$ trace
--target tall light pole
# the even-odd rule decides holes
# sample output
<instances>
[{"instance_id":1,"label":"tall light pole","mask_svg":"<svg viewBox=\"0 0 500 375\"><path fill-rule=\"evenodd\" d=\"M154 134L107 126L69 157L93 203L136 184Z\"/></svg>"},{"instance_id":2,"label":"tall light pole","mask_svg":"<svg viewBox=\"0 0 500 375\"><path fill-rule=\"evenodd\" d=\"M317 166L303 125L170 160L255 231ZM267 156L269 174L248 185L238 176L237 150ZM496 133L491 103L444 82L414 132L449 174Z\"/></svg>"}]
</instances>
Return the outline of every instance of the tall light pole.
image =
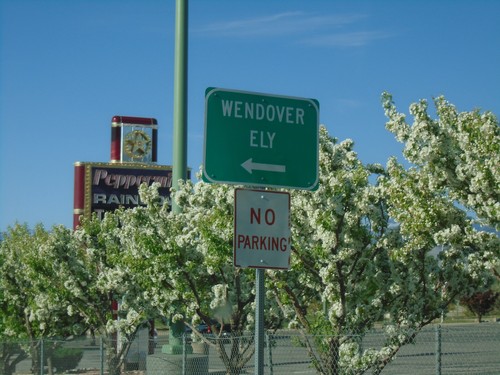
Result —
<instances>
[{"instance_id":1,"label":"tall light pole","mask_svg":"<svg viewBox=\"0 0 500 375\"><path fill-rule=\"evenodd\" d=\"M187 180L187 67L188 47L187 49L188 33L188 0L176 0L175 42L174 71L174 107L173 140L173 157L172 186L175 190L179 187L178 180ZM162 348L163 352L169 354L183 354L183 347L182 338L184 334L184 322L180 321L174 322L170 319L169 326L169 343ZM181 211L179 206L172 200L172 209L175 214Z\"/></svg>"},{"instance_id":2,"label":"tall light pole","mask_svg":"<svg viewBox=\"0 0 500 375\"><path fill-rule=\"evenodd\" d=\"M178 188L178 180L183 180L187 179L187 95L188 57L188 0L176 0L175 48L174 67L174 112L173 135L173 160L172 183L172 188ZM172 208L174 212L179 212L180 208L172 200Z\"/></svg>"}]
</instances>

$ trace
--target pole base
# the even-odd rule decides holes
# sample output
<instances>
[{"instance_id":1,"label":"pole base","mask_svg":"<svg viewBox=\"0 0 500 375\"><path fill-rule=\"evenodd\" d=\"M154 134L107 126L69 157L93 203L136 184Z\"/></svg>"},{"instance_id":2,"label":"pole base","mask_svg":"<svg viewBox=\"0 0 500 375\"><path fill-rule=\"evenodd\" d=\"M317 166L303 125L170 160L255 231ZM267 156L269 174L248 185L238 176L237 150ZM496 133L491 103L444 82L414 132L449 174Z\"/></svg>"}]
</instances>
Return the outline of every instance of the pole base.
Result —
<instances>
[{"instance_id":1,"label":"pole base","mask_svg":"<svg viewBox=\"0 0 500 375\"><path fill-rule=\"evenodd\" d=\"M184 353L183 345L181 344L166 344L162 346L162 353L167 354L180 355ZM191 345L186 345L185 349L185 353L188 354L192 354L193 352Z\"/></svg>"}]
</instances>

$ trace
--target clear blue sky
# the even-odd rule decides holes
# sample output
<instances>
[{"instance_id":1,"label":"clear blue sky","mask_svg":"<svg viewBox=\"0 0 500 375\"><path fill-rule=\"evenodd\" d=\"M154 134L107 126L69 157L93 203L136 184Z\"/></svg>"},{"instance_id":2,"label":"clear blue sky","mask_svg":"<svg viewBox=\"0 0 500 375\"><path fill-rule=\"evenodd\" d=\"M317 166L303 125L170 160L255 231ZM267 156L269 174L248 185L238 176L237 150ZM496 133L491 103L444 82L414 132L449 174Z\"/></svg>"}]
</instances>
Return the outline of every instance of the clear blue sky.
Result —
<instances>
[{"instance_id":1,"label":"clear blue sky","mask_svg":"<svg viewBox=\"0 0 500 375\"><path fill-rule=\"evenodd\" d=\"M383 91L391 91L400 110L407 111L409 104L423 98L429 99L442 94L462 112L478 108L500 114L500 1L489 0L449 1L243 0L190 0L189 4L188 163L196 172L203 160L204 94L208 86L318 99L320 106L320 121L340 140L351 138L360 157L366 163L378 162L384 164L391 155L400 156L401 147L386 130L380 96ZM172 159L175 0L0 0L0 232L17 221L34 225L41 222L48 228L54 224L72 225L73 197L73 164L77 161L107 162L110 158L110 122L113 115L156 117L159 123L159 164L171 165Z\"/></svg>"}]
</instances>

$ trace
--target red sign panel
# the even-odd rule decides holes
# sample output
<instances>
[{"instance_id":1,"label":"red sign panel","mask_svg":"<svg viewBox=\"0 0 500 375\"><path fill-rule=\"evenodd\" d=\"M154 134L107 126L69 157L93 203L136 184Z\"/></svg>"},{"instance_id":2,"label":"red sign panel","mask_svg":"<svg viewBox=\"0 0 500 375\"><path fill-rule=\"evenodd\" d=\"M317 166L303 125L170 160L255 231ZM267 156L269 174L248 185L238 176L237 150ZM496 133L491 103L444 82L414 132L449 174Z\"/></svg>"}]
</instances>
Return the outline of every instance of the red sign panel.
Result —
<instances>
[{"instance_id":1,"label":"red sign panel","mask_svg":"<svg viewBox=\"0 0 500 375\"><path fill-rule=\"evenodd\" d=\"M142 204L139 195L139 187L144 183L151 185L155 182L159 183L159 194L162 202L169 199L172 180L172 171L170 166L159 166L155 165L141 166L134 164L92 163L83 163L77 162L75 166L74 222L75 229L79 224L80 216L90 217L92 213L96 213L98 217L102 218L105 212L113 211L120 207L131 208Z\"/></svg>"}]
</instances>

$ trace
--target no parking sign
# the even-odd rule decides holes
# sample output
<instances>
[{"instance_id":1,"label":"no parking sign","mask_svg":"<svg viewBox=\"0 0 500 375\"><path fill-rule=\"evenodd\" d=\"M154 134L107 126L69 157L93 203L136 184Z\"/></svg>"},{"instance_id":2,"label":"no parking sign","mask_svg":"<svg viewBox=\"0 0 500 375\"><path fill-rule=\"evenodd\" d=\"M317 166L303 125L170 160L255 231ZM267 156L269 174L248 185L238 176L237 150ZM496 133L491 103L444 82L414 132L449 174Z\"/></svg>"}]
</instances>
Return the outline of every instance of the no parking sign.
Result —
<instances>
[{"instance_id":1,"label":"no parking sign","mask_svg":"<svg viewBox=\"0 0 500 375\"><path fill-rule=\"evenodd\" d=\"M290 257L290 193L261 190L235 189L234 241L234 265L238 267L281 269L288 269Z\"/></svg>"}]
</instances>

